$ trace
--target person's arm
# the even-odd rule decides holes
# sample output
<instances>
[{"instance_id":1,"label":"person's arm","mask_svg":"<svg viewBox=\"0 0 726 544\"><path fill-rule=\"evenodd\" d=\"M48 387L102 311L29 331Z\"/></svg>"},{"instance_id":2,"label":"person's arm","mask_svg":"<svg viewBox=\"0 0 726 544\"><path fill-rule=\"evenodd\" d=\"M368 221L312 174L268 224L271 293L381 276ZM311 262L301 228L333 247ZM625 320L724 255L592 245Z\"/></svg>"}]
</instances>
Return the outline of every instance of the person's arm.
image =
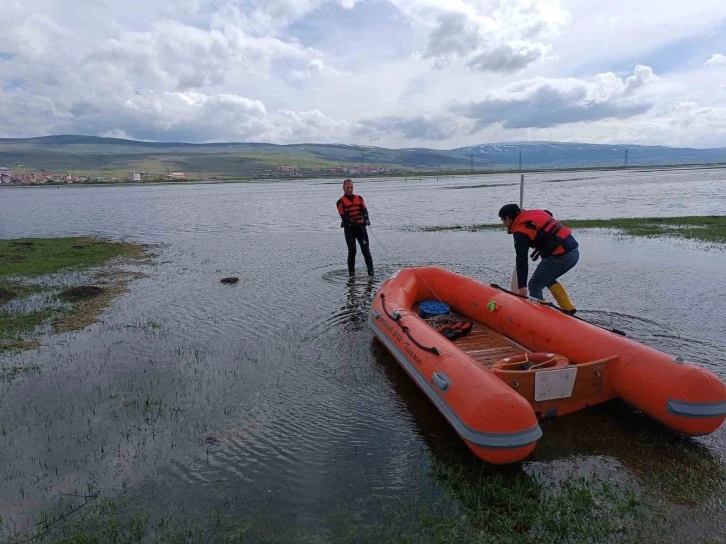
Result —
<instances>
[{"instance_id":1,"label":"person's arm","mask_svg":"<svg viewBox=\"0 0 726 544\"><path fill-rule=\"evenodd\" d=\"M361 202L361 213L364 220L364 224L368 226L370 226L370 222L367 208L364 200L361 196L360 198Z\"/></svg>"},{"instance_id":2,"label":"person's arm","mask_svg":"<svg viewBox=\"0 0 726 544\"><path fill-rule=\"evenodd\" d=\"M341 218L341 228L343 228L347 223L347 219L344 206L343 207L342 199L339 199L336 204L338 212Z\"/></svg>"},{"instance_id":3,"label":"person's arm","mask_svg":"<svg viewBox=\"0 0 726 544\"><path fill-rule=\"evenodd\" d=\"M516 264L518 287L520 290L527 287L528 265L528 261L529 239L527 235L523 233L517 232L513 235L516 254Z\"/></svg>"}]
</instances>

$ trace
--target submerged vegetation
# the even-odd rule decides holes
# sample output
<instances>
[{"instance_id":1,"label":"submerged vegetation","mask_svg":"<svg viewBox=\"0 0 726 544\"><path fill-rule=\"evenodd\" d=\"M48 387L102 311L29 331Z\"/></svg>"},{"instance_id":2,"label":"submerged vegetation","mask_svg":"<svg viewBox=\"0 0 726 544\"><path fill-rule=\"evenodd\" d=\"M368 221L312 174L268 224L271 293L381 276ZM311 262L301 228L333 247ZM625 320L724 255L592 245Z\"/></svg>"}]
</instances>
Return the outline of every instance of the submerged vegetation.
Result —
<instances>
[{"instance_id":1,"label":"submerged vegetation","mask_svg":"<svg viewBox=\"0 0 726 544\"><path fill-rule=\"evenodd\" d=\"M75 330L94 322L97 316L113 299L124 291L124 285L136 275L117 271L111 274L98 273L96 278L106 283L104 288L86 288L86 292L95 293L92 297L76 297L63 294L74 290L59 292L65 285L62 278L52 278L53 273L83 272L108 264L115 259L125 262L138 262L145 257L145 248L140 245L86 237L70 237L66 238L31 238L11 240L0 240L0 351L34 348L38 346L37 340L26 338L44 324L52 324L57 331Z\"/></svg>"},{"instance_id":2,"label":"submerged vegetation","mask_svg":"<svg viewBox=\"0 0 726 544\"><path fill-rule=\"evenodd\" d=\"M611 229L619 231L626 235L646 237L673 237L722 244L726 243L726 216L687 216L686 217L632 218L580 220L571 220L561 219L562 223L573 229ZM492 224L478 224L467 226L446 226L424 227L424 231L430 232L447 231L461 231L504 230L501 222Z\"/></svg>"},{"instance_id":3,"label":"submerged vegetation","mask_svg":"<svg viewBox=\"0 0 726 544\"><path fill-rule=\"evenodd\" d=\"M464 516L429 515L424 518L424 531L437 542L545 543L568 542L607 542L630 541L647 531L651 542L658 536L647 524L647 518L652 512L641 493L618 481L596 476L570 476L557 483L545 483L540 479L520 471L509 471L485 466L475 469L456 464L444 464L434 467L434 477L442 486L458 498L464 511Z\"/></svg>"},{"instance_id":4,"label":"submerged vegetation","mask_svg":"<svg viewBox=\"0 0 726 544\"><path fill-rule=\"evenodd\" d=\"M667 506L658 487L639 477L571 474L556 476L557 469L535 463L522 466L494 467L454 455L449 458L434 460L430 469L432 479L444 495L432 503L402 498L391 504L390 499L378 503L373 519L361 524L355 507L342 505L320 519L329 542L414 542L461 543L551 544L569 542L611 543L684 541L672 531L694 515L684 510L679 514ZM16 542L110 542L147 542L166 543L199 542L271 542L298 541L310 531L303 523L270 524L263 513L258 517L230 510L227 506L215 508L208 517L184 518L132 498L127 492L113 498L100 499L98 493L62 498L56 506L44 512L32 533L16 534ZM713 496L720 497L724 488L714 483Z\"/></svg>"}]
</instances>

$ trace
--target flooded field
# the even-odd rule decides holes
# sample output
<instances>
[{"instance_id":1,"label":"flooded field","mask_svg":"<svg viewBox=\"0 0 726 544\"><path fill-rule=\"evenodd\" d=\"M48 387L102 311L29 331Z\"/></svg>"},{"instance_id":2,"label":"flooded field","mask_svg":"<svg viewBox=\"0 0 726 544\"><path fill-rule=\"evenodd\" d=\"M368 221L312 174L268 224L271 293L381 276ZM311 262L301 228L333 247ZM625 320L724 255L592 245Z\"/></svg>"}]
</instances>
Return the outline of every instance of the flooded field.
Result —
<instances>
[{"instance_id":1,"label":"flooded field","mask_svg":"<svg viewBox=\"0 0 726 544\"><path fill-rule=\"evenodd\" d=\"M435 264L489 282L508 283L514 261L512 239L503 232L417 232L422 227L493 222L502 203L519 200L518 176L493 175L471 178L356 180L356 191L366 199L372 224L370 235L376 275L368 280L360 253L357 280L348 283L345 244L334 204L342 193L339 181L317 180L288 182L171 186L4 188L0 191L0 238L98 235L150 245L154 263L133 268L143 274L102 314L99 322L81 331L43 336L39 349L0 355L0 541L12 542L28 534L68 530L78 521L112 535L116 522L141 541L292 541L296 542L474 540L500 527L528 542L539 530L557 536L566 530L532 519L565 498L577 505L583 477L601 506L612 493L626 493L610 503L625 504L623 522L652 532L644 541L719 541L726 530L726 428L702 439L682 439L617 401L542 424L544 434L533 456L521 465L497 469L481 465L368 329L367 311L376 287L399 267ZM726 380L726 282L722 281L726 260L724 248L683 241L622 237L606 231L575 231L580 244L580 264L562 280L584 318L622 330L638 340L704 365ZM527 177L525 205L548 208L560 219L726 214L726 170L684 170L537 174ZM615 516L604 505L589 534L631 534L608 525ZM473 516L477 500L490 501L499 518ZM502 488L522 489L503 505L494 504ZM548 504L546 490L563 482L570 486ZM237 285L220 284L224 276L239 276Z\"/></svg>"}]
</instances>

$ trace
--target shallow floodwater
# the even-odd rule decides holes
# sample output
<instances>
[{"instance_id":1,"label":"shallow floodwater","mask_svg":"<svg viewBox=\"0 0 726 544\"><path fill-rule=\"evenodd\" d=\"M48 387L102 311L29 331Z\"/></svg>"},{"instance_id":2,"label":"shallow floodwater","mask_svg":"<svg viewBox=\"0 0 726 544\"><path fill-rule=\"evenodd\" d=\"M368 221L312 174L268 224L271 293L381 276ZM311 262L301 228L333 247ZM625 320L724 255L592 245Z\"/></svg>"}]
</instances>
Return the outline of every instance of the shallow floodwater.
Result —
<instances>
[{"instance_id":1,"label":"shallow floodwater","mask_svg":"<svg viewBox=\"0 0 726 544\"><path fill-rule=\"evenodd\" d=\"M443 498L456 505L431 476L431 464L469 455L465 446L368 329L365 318L378 284L402 266L435 265L507 286L514 262L512 240L505 232L418 232L419 227L494 222L500 205L519 199L518 174L473 177L357 180L355 189L368 203L372 225L370 240L377 275L368 280L360 254L356 282L348 283L345 245L334 204L342 192L339 180L167 186L3 188L0 192L0 237L96 235L154 244L155 264L138 268L146 273L102 315L101 322L82 331L44 337L38 350L0 355L0 364L38 368L0 384L0 540L33 527L39 513L55 507L62 498L83 503L89 495L125 495L155 516L186 520L208 528L215 515L245 520L270 539L305 541L376 537L382 528L403 535L416 520L386 517L392 505L432 503ZM726 251L685 241L625 238L600 231L575 232L581 246L580 264L563 279L583 318L626 331L633 338L707 366L725 380ZM667 470L688 471L694 460L717 471L726 464L726 429L696 440L681 440L622 404L611 403L541 424L545 433L534 455L519 468L530 473L607 472L637 476L649 469L643 458L662 459ZM726 214L726 170L685 170L528 174L524 205L548 208L561 219ZM710 497L683 505L676 495L673 508L691 508L695 526L683 528L690 534L720 534L724 528L722 499ZM219 284L220 277L240 276L237 285Z\"/></svg>"}]
</instances>

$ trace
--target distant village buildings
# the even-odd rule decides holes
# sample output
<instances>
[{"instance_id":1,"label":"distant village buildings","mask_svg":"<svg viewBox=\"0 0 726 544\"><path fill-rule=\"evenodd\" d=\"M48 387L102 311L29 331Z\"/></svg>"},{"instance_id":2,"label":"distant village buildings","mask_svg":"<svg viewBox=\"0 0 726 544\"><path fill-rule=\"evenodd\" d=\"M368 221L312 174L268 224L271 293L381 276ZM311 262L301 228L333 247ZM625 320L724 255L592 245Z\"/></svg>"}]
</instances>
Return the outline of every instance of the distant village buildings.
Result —
<instances>
[{"instance_id":1,"label":"distant village buildings","mask_svg":"<svg viewBox=\"0 0 726 544\"><path fill-rule=\"evenodd\" d=\"M6 167L0 167L0 184L37 185L52 183L57 184L62 183L67 184L80 183L92 181L117 181L115 177L108 178L83 176L74 175L66 172L49 172L41 171L40 173L32 172L18 172Z\"/></svg>"},{"instance_id":2,"label":"distant village buildings","mask_svg":"<svg viewBox=\"0 0 726 544\"><path fill-rule=\"evenodd\" d=\"M301 168L297 166L277 166L276 171L277 175L290 176L300 176L313 173L319 173L329 175L368 175L393 172L395 169L384 165L374 164L370 164L348 165L344 164L336 167L328 168L313 167L309 168ZM269 175L270 171L264 171Z\"/></svg>"},{"instance_id":3,"label":"distant village buildings","mask_svg":"<svg viewBox=\"0 0 726 544\"><path fill-rule=\"evenodd\" d=\"M49 172L41 171L41 173L31 172L20 172L14 171L10 168L0 166L0 184L34 185L45 184L57 184L94 183L114 183L126 181L133 182L139 182L152 179L164 179L162 174L151 174L143 172L135 172L129 173L127 177L105 176L80 176L65 172ZM173 173L173 179L186 179L185 173Z\"/></svg>"},{"instance_id":4,"label":"distant village buildings","mask_svg":"<svg viewBox=\"0 0 726 544\"><path fill-rule=\"evenodd\" d=\"M35 185L41 184L112 183L124 182L137 183L148 181L186 181L190 179L208 179L212 180L229 178L231 174L209 174L195 173L190 178L186 172L129 172L118 177L112 176L80 176L65 172L19 172L7 166L0 166L0 184ZM318 167L305 167L281 165L273 169L269 169L240 173L241 176L247 176L273 178L328 176L370 175L383 174L394 174L402 171L401 169L377 164L344 164L326 168Z\"/></svg>"}]
</instances>

